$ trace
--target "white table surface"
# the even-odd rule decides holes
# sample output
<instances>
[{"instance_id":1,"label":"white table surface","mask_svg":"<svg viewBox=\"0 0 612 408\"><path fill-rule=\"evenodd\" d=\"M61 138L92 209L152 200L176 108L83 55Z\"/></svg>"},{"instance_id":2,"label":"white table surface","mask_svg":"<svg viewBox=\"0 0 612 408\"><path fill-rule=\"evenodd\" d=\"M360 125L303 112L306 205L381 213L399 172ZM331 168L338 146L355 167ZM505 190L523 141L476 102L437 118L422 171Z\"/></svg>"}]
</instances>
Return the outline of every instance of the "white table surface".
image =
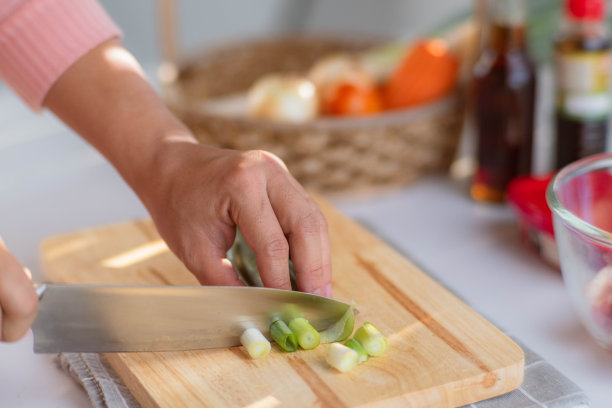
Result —
<instances>
[{"instance_id":1,"label":"white table surface","mask_svg":"<svg viewBox=\"0 0 612 408\"><path fill-rule=\"evenodd\" d=\"M560 274L542 263L520 245L513 216L507 207L482 205L472 202L458 184L447 178L426 178L404 189L368 197L333 199L340 209L375 231L379 236L404 253L445 284L473 307L536 351L587 392L596 408L612 406L612 354L600 349L585 332L569 302ZM0 88L0 233L21 262L33 270L35 277L40 278L39 244L45 236L147 216L143 206L102 157L49 114L34 115L11 94ZM56 367L52 356L32 354L32 336L28 336L17 343L0 345L0 407L82 407L90 405L86 395L70 378Z\"/></svg>"}]
</instances>

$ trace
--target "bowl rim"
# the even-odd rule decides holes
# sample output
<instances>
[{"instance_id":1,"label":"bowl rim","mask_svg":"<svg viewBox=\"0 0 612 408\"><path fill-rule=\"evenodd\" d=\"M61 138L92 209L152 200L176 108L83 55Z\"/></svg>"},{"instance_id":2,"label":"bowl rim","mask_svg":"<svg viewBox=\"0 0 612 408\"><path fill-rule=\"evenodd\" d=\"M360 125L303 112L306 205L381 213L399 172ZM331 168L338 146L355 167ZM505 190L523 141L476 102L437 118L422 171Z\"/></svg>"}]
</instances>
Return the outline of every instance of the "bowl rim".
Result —
<instances>
[{"instance_id":1,"label":"bowl rim","mask_svg":"<svg viewBox=\"0 0 612 408\"><path fill-rule=\"evenodd\" d=\"M577 176L585 174L594 170L602 169L607 166L612 170L612 153L607 152L590 156L571 163L567 165L554 175L547 188L546 193L547 202L553 213L560 217L561 220L571 228L578 231L603 244L608 247L612 247L612 233L597 227L585 221L574 214L561 203L556 192L566 181Z\"/></svg>"}]
</instances>

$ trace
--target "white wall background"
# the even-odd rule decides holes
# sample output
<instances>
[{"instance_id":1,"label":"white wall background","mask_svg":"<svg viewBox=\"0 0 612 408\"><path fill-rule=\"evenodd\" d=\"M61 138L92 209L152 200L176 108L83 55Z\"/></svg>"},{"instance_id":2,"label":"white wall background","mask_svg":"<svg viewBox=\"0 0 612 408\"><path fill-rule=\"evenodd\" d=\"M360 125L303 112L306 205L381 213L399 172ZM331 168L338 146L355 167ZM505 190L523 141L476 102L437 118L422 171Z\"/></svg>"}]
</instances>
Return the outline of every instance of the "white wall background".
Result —
<instances>
[{"instance_id":1,"label":"white wall background","mask_svg":"<svg viewBox=\"0 0 612 408\"><path fill-rule=\"evenodd\" d=\"M182 46L187 49L250 36L299 31L347 31L406 37L422 32L458 13L471 9L472 0L436 0L432 1L410 0L228 0L221 1L204 0L173 0L178 10L179 28ZM159 62L159 38L157 28L157 10L160 0L99 0L124 31L124 40L126 45L144 65Z\"/></svg>"}]
</instances>

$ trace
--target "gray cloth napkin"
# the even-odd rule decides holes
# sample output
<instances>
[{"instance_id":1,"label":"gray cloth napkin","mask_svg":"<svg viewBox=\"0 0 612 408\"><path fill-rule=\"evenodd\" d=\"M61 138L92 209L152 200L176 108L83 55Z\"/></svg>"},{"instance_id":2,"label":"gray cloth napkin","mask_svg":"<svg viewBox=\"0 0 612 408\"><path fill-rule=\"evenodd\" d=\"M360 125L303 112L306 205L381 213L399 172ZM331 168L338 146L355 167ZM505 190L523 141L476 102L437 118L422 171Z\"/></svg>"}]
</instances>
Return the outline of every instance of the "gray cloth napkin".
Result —
<instances>
[{"instance_id":1,"label":"gray cloth napkin","mask_svg":"<svg viewBox=\"0 0 612 408\"><path fill-rule=\"evenodd\" d=\"M60 368L69 373L74 380L84 388L95 408L140 408L140 405L101 353L60 353L56 360Z\"/></svg>"},{"instance_id":2,"label":"gray cloth napkin","mask_svg":"<svg viewBox=\"0 0 612 408\"><path fill-rule=\"evenodd\" d=\"M541 357L517 340L513 339L525 351L525 378L523 383L518 389L506 394L465 406L471 408L586 408L590 406L588 398L582 390ZM58 356L58 364L65 370L85 389L95 408L139 408L139 404L112 368L101 354L91 353L63 353Z\"/></svg>"},{"instance_id":3,"label":"gray cloth napkin","mask_svg":"<svg viewBox=\"0 0 612 408\"><path fill-rule=\"evenodd\" d=\"M516 339L512 338L523 350L525 354L525 370L524 381L518 389L500 396L468 405L465 407L476 408L586 408L590 406L589 399L581 389L540 356Z\"/></svg>"}]
</instances>

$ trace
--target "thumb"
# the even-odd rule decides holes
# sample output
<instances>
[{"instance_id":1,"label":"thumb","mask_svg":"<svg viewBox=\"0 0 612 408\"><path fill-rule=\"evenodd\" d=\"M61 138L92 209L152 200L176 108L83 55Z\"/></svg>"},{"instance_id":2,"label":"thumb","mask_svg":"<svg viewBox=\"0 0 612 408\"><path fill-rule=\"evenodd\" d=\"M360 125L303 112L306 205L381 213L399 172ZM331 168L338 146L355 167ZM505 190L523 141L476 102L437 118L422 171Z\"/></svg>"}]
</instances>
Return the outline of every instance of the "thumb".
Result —
<instances>
[{"instance_id":1,"label":"thumb","mask_svg":"<svg viewBox=\"0 0 612 408\"><path fill-rule=\"evenodd\" d=\"M38 298L31 281L20 264L4 246L0 243L0 340L5 341L15 341L21 338L27 331L35 319L38 305Z\"/></svg>"}]
</instances>

